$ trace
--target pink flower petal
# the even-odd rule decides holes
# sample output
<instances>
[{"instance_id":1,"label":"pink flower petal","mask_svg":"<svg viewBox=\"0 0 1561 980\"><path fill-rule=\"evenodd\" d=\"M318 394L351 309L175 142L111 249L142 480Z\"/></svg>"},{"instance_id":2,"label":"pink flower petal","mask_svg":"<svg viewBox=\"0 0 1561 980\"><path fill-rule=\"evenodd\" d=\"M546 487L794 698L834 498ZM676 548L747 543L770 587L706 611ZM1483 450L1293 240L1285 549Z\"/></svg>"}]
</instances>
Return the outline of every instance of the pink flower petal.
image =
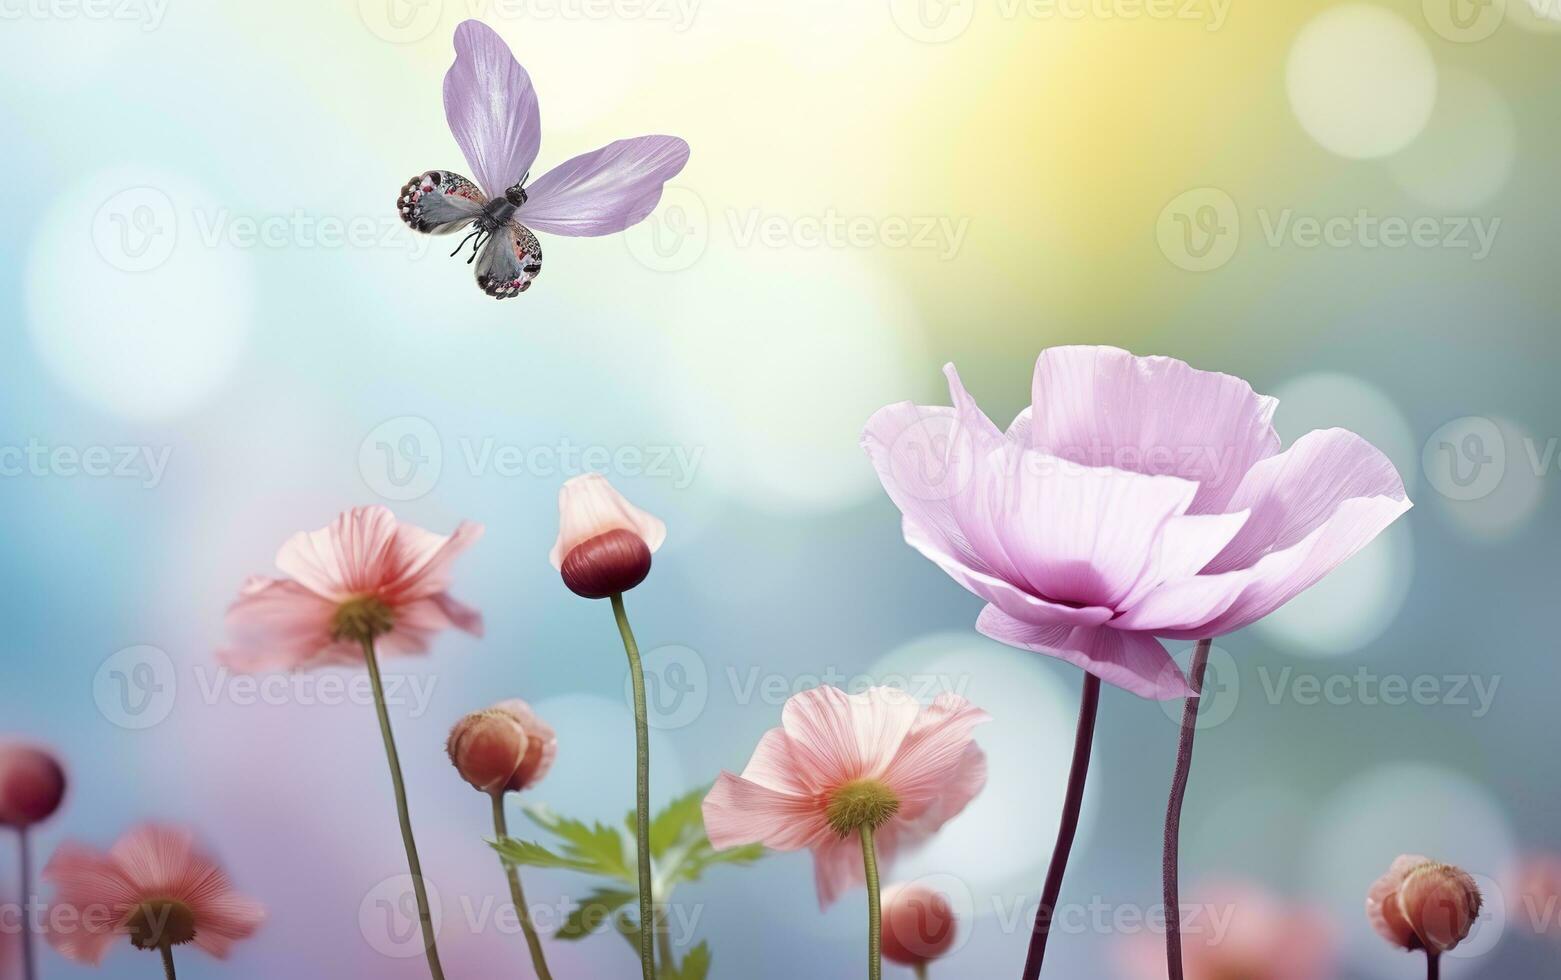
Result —
<instances>
[{"instance_id":1,"label":"pink flower petal","mask_svg":"<svg viewBox=\"0 0 1561 980\"><path fill-rule=\"evenodd\" d=\"M907 692L880 686L852 696L837 688L825 686L798 693L787 701L782 712L782 724L790 741L791 753L796 765L820 785L836 786L859 778L881 778L887 772L902 742L915 725L921 707Z\"/></svg>"},{"instance_id":2,"label":"pink flower petal","mask_svg":"<svg viewBox=\"0 0 1561 980\"><path fill-rule=\"evenodd\" d=\"M330 629L337 604L294 582L253 577L245 584L227 614L227 622L233 645L219 652L219 659L231 669L242 672L296 669L316 661L324 649L331 644Z\"/></svg>"},{"instance_id":3,"label":"pink flower petal","mask_svg":"<svg viewBox=\"0 0 1561 980\"><path fill-rule=\"evenodd\" d=\"M775 850L788 851L812 847L833 836L823 812L814 798L797 796L777 791L723 771L702 804L706 833L717 850L758 842Z\"/></svg>"},{"instance_id":4,"label":"pink flower petal","mask_svg":"<svg viewBox=\"0 0 1561 980\"><path fill-rule=\"evenodd\" d=\"M923 709L901 744L883 778L901 800L900 818L912 819L920 815L946 791L949 779L958 776L966 759L966 751L975 747L971 740L974 728L990 719L990 715L958 695L947 693L938 696L930 707Z\"/></svg>"},{"instance_id":5,"label":"pink flower petal","mask_svg":"<svg viewBox=\"0 0 1561 980\"><path fill-rule=\"evenodd\" d=\"M346 511L330 525L315 531L297 533L283 545L276 558L278 568L318 595L338 602L373 592L385 581L396 560L394 553L397 521L389 509L379 504Z\"/></svg>"},{"instance_id":6,"label":"pink flower petal","mask_svg":"<svg viewBox=\"0 0 1561 980\"><path fill-rule=\"evenodd\" d=\"M1094 674L1103 680L1145 698L1165 700L1187 697L1193 693L1179 667L1153 635L1105 627L1087 628L1037 626L1022 622L989 604L980 615L975 626L980 633L1000 642L1056 657Z\"/></svg>"},{"instance_id":7,"label":"pink flower petal","mask_svg":"<svg viewBox=\"0 0 1561 980\"><path fill-rule=\"evenodd\" d=\"M392 562L378 588L380 596L399 602L434 597L447 591L451 583L451 570L456 558L482 538L485 528L471 521L462 521L451 535L441 535L416 526L402 523L397 526L392 546Z\"/></svg>"},{"instance_id":8,"label":"pink flower petal","mask_svg":"<svg viewBox=\"0 0 1561 980\"><path fill-rule=\"evenodd\" d=\"M1271 423L1277 401L1256 394L1247 382L1229 375L1198 370L1169 357L1138 357L1117 348L1078 346L1049 348L1040 355L1033 375L1032 414L1014 427L1037 450L1078 462L1183 478L1200 484L1190 513L1222 512L1248 468L1279 450L1280 440Z\"/></svg>"}]
</instances>

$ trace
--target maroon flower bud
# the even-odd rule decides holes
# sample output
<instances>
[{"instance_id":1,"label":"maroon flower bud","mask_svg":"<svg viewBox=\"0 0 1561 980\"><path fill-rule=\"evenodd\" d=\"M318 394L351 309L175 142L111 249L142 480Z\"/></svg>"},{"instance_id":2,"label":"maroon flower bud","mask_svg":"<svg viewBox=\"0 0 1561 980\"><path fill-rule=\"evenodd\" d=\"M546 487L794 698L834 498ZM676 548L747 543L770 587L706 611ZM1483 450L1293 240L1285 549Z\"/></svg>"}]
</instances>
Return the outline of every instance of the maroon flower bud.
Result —
<instances>
[{"instance_id":1,"label":"maroon flower bud","mask_svg":"<svg viewBox=\"0 0 1561 980\"><path fill-rule=\"evenodd\" d=\"M447 751L452 763L463 778L477 790L487 793L503 792L520 767L528 748L529 736L519 722L509 714L491 709L468 714L453 727L447 743Z\"/></svg>"},{"instance_id":2,"label":"maroon flower bud","mask_svg":"<svg viewBox=\"0 0 1561 980\"><path fill-rule=\"evenodd\" d=\"M909 967L927 964L945 955L952 947L956 938L957 924L951 905L943 894L921 884L894 885L885 890L882 899L882 953L885 959Z\"/></svg>"},{"instance_id":3,"label":"maroon flower bud","mask_svg":"<svg viewBox=\"0 0 1561 980\"><path fill-rule=\"evenodd\" d=\"M56 812L62 802L66 787L66 778L63 768L53 755L41 749L19 744L0 745L0 825L23 829L46 820Z\"/></svg>"},{"instance_id":4,"label":"maroon flower bud","mask_svg":"<svg viewBox=\"0 0 1561 980\"><path fill-rule=\"evenodd\" d=\"M1424 950L1435 957L1455 947L1470 934L1482 904L1482 896L1473 878L1461 869L1416 855L1406 855L1398 858L1388 872L1374 884L1368 894L1366 909L1368 918L1379 933L1391 943L1407 950Z\"/></svg>"},{"instance_id":5,"label":"maroon flower bud","mask_svg":"<svg viewBox=\"0 0 1561 980\"><path fill-rule=\"evenodd\" d=\"M620 594L640 584L650 572L652 554L662 545L667 531L663 522L629 503L600 474L589 474L567 481L560 493L560 532L549 559L562 574L568 589L584 597L598 599Z\"/></svg>"}]
</instances>

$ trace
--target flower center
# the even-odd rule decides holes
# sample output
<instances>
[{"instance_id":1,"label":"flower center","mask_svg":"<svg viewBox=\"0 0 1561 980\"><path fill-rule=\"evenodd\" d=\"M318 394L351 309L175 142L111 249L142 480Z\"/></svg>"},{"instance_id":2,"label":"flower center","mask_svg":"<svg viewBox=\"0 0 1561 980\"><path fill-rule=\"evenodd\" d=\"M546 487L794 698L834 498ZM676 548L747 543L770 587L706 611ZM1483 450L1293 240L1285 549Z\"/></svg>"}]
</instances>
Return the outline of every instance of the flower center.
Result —
<instances>
[{"instance_id":1,"label":"flower center","mask_svg":"<svg viewBox=\"0 0 1561 980\"><path fill-rule=\"evenodd\" d=\"M152 950L191 942L196 937L196 926L194 913L186 903L170 899L144 901L131 912L125 927L134 946L142 950Z\"/></svg>"},{"instance_id":2,"label":"flower center","mask_svg":"<svg viewBox=\"0 0 1561 980\"><path fill-rule=\"evenodd\" d=\"M830 826L840 837L845 838L865 827L876 830L889 821L900 809L900 800L888 786L876 779L859 779L843 785L832 794L828 802L826 814Z\"/></svg>"},{"instance_id":3,"label":"flower center","mask_svg":"<svg viewBox=\"0 0 1561 980\"><path fill-rule=\"evenodd\" d=\"M348 639L360 642L370 642L391 631L394 625L391 609L381 600L373 596L361 596L346 601L336 610L332 620L332 638L338 640Z\"/></svg>"}]
</instances>

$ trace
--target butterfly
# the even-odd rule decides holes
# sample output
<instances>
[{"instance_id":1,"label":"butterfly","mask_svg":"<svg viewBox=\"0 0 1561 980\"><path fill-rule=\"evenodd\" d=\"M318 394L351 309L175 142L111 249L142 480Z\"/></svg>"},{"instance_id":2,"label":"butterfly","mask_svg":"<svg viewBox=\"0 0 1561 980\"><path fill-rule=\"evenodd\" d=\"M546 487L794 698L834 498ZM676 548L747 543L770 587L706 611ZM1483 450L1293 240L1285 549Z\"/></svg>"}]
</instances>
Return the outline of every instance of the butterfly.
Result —
<instances>
[{"instance_id":1,"label":"butterfly","mask_svg":"<svg viewBox=\"0 0 1561 980\"><path fill-rule=\"evenodd\" d=\"M677 175L687 162L690 147L678 137L655 135L620 140L568 160L528 185L530 170L541 146L538 101L529 76L499 35L480 21L468 20L458 25L454 38L456 59L444 79L444 104L448 124L477 180L446 170L429 170L407 181L396 201L401 219L415 231L434 234L469 232L451 255L458 254L470 243L477 284L488 295L502 300L525 292L540 273L543 253L535 231L567 236L600 236L623 231L647 217L658 204L665 182Z\"/></svg>"}]
</instances>

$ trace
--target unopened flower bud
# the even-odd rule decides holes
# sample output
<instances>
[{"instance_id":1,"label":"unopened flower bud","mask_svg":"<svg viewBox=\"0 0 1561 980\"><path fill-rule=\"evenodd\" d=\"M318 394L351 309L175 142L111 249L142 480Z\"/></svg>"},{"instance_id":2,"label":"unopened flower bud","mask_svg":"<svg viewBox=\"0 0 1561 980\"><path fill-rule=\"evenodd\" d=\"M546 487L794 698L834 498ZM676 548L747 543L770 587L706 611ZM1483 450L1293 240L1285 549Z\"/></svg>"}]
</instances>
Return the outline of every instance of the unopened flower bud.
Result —
<instances>
[{"instance_id":1,"label":"unopened flower bud","mask_svg":"<svg viewBox=\"0 0 1561 980\"><path fill-rule=\"evenodd\" d=\"M509 699L495 705L492 710L505 713L521 725L528 737L526 750L521 762L504 789L509 792L518 792L536 785L550 771L557 754L557 737L554 729L537 715L530 705L519 699Z\"/></svg>"},{"instance_id":2,"label":"unopened flower bud","mask_svg":"<svg viewBox=\"0 0 1561 980\"><path fill-rule=\"evenodd\" d=\"M944 895L922 884L894 885L884 891L882 899L882 953L884 958L901 965L913 967L929 963L945 955L952 947L956 938L957 924L952 907Z\"/></svg>"},{"instance_id":3,"label":"unopened flower bud","mask_svg":"<svg viewBox=\"0 0 1561 980\"><path fill-rule=\"evenodd\" d=\"M1436 956L1454 948L1468 936L1478 916L1482 903L1482 896L1473 878L1461 869L1416 855L1405 855L1397 859L1387 874L1377 881L1369 891L1366 906L1368 918L1379 933L1390 942L1407 950L1423 950Z\"/></svg>"},{"instance_id":4,"label":"unopened flower bud","mask_svg":"<svg viewBox=\"0 0 1561 980\"><path fill-rule=\"evenodd\" d=\"M503 792L525 759L530 738L520 723L507 713L492 708L467 715L453 727L447 745L449 757L462 778L482 793Z\"/></svg>"},{"instance_id":5,"label":"unopened flower bud","mask_svg":"<svg viewBox=\"0 0 1561 980\"><path fill-rule=\"evenodd\" d=\"M562 574L569 589L586 598L605 598L627 591L642 582L650 570L651 556L666 539L665 523L630 504L601 474L588 474L566 481L560 492L560 532L549 559Z\"/></svg>"},{"instance_id":6,"label":"unopened flower bud","mask_svg":"<svg viewBox=\"0 0 1561 980\"><path fill-rule=\"evenodd\" d=\"M48 819L60 807L66 788L66 778L63 768L54 756L43 750L25 745L0 745L0 825L23 829Z\"/></svg>"}]
</instances>

